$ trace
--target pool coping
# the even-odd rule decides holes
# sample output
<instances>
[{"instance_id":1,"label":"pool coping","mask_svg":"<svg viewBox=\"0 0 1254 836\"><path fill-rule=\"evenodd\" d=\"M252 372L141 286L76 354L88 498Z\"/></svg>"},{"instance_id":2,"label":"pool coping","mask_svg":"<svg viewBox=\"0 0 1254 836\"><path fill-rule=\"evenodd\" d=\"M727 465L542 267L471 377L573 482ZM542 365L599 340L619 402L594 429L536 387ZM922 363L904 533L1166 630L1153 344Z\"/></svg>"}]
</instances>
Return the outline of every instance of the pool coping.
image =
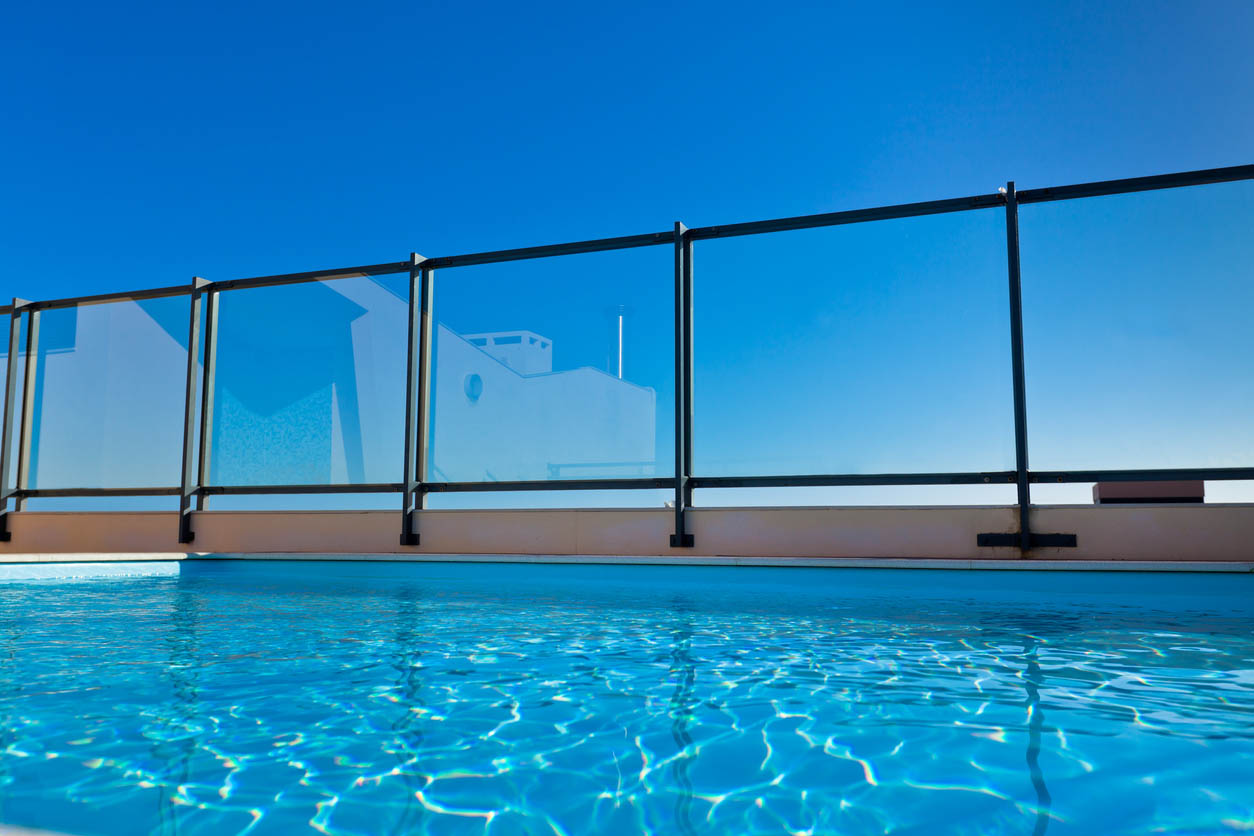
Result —
<instances>
[{"instance_id":1,"label":"pool coping","mask_svg":"<svg viewBox=\"0 0 1254 836\"><path fill-rule=\"evenodd\" d=\"M260 552L250 553L173 553L134 554L106 553L14 554L0 555L0 565L124 563L133 564L178 561L241 561L449 563L516 563L539 564L705 566L858 569L864 568L891 569L1030 571L1202 572L1243 574L1254 573L1254 561L1147 560L1018 559L886 558L816 557L628 555L498 554L441 554Z\"/></svg>"}]
</instances>

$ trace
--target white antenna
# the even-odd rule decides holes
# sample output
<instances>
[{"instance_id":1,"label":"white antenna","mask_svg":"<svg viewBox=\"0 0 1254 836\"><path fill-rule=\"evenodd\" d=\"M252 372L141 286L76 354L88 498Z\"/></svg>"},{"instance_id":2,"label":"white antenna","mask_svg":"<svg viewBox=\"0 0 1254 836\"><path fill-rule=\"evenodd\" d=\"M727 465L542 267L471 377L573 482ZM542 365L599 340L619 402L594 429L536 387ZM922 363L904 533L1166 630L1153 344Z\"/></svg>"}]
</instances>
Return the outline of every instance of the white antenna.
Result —
<instances>
[{"instance_id":1,"label":"white antenna","mask_svg":"<svg viewBox=\"0 0 1254 836\"><path fill-rule=\"evenodd\" d=\"M617 364L616 369L617 379L622 380L624 376L625 363L624 354L625 345L624 341L625 327L625 322L628 315L634 314L633 308L626 304L614 304L605 309L606 313L616 319L617 331ZM615 373L615 368L613 355L606 357L606 363L611 374Z\"/></svg>"}]
</instances>

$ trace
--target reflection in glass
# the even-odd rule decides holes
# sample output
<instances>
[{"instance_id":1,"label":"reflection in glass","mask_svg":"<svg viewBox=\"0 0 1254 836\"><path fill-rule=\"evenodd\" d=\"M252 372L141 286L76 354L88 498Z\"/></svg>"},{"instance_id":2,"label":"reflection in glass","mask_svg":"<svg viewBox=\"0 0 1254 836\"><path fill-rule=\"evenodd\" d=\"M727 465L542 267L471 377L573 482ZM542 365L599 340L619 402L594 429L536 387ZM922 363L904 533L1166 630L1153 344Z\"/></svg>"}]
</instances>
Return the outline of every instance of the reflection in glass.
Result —
<instances>
[{"instance_id":1,"label":"reflection in glass","mask_svg":"<svg viewBox=\"0 0 1254 836\"><path fill-rule=\"evenodd\" d=\"M493 481L652 477L672 474L673 322L673 271L669 247L635 249L436 271L433 404L430 481Z\"/></svg>"},{"instance_id":2,"label":"reflection in glass","mask_svg":"<svg viewBox=\"0 0 1254 836\"><path fill-rule=\"evenodd\" d=\"M189 297L183 296L139 301L130 300L40 311L38 350L32 405L30 486L36 488L159 487L178 486L182 438L187 352Z\"/></svg>"},{"instance_id":3,"label":"reflection in glass","mask_svg":"<svg viewBox=\"0 0 1254 836\"><path fill-rule=\"evenodd\" d=\"M221 292L219 299L218 344L210 483L230 485L281 484L338 484L400 481L403 456L404 391L408 308L406 276L380 276Z\"/></svg>"}]
</instances>

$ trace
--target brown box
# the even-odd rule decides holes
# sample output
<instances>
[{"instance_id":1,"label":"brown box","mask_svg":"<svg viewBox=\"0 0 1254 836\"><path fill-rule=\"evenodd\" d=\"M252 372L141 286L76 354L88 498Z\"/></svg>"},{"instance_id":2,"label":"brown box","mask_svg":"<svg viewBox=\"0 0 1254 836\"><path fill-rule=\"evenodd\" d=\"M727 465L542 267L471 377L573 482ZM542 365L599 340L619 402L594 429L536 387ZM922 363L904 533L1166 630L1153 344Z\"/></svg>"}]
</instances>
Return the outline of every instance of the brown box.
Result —
<instances>
[{"instance_id":1,"label":"brown box","mask_svg":"<svg viewBox=\"0 0 1254 836\"><path fill-rule=\"evenodd\" d=\"M1204 482L1200 480L1181 481L1109 482L1095 484L1093 490L1094 503L1099 504L1162 503L1202 503L1204 499Z\"/></svg>"}]
</instances>

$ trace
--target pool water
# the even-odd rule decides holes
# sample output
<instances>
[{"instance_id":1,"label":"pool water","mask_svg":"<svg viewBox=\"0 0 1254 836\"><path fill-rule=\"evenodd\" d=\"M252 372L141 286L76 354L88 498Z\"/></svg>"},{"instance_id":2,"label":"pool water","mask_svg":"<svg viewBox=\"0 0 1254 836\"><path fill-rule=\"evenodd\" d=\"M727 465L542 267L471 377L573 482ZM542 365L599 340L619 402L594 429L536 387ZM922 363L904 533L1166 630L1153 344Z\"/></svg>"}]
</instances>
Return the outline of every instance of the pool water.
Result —
<instances>
[{"instance_id":1,"label":"pool water","mask_svg":"<svg viewBox=\"0 0 1254 836\"><path fill-rule=\"evenodd\" d=\"M0 582L0 822L73 834L392 833L589 834L1056 834L1232 833L1254 829L1254 575L462 564L205 561L184 562L177 576Z\"/></svg>"}]
</instances>

